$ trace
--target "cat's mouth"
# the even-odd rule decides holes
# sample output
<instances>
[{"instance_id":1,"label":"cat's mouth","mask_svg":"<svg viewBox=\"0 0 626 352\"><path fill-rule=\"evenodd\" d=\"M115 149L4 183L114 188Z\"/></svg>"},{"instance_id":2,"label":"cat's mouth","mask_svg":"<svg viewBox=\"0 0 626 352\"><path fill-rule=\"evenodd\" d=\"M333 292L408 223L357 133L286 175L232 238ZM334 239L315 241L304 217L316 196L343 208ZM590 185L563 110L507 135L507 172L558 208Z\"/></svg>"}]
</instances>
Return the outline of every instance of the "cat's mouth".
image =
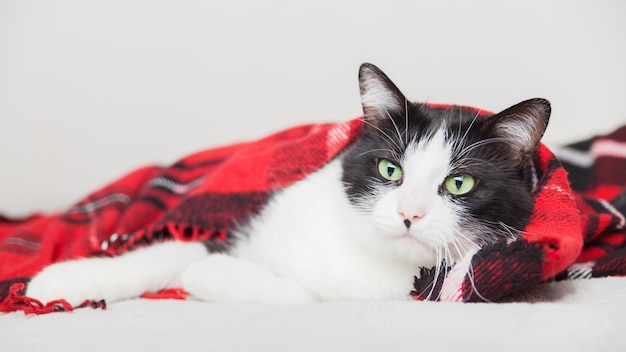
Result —
<instances>
[{"instance_id":1,"label":"cat's mouth","mask_svg":"<svg viewBox=\"0 0 626 352\"><path fill-rule=\"evenodd\" d=\"M430 247L427 242L420 238L410 234L409 232L405 232L401 234L394 237L396 240L400 241L405 242L408 244L418 244L422 246L428 246Z\"/></svg>"}]
</instances>

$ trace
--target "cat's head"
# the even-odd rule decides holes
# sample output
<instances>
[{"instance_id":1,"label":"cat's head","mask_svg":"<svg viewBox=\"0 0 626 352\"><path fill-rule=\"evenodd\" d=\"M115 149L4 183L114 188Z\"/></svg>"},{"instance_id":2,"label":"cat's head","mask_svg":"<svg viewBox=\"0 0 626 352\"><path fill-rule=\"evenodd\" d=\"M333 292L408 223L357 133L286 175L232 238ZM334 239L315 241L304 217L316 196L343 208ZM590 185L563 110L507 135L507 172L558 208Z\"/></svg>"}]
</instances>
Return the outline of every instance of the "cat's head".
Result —
<instances>
[{"instance_id":1,"label":"cat's head","mask_svg":"<svg viewBox=\"0 0 626 352\"><path fill-rule=\"evenodd\" d=\"M360 69L359 78L364 115L363 135L343 158L343 180L350 201L359 211L369 217L376 230L376 237L366 239L382 251L390 250L392 255L424 265L447 260L457 260L469 251L504 238L516 237L528 222L533 207L532 188L532 156L547 126L550 113L550 103L543 99L533 99L524 101L492 116L472 109L457 107L438 107L408 101L389 78L372 64L363 64Z\"/></svg>"}]
</instances>

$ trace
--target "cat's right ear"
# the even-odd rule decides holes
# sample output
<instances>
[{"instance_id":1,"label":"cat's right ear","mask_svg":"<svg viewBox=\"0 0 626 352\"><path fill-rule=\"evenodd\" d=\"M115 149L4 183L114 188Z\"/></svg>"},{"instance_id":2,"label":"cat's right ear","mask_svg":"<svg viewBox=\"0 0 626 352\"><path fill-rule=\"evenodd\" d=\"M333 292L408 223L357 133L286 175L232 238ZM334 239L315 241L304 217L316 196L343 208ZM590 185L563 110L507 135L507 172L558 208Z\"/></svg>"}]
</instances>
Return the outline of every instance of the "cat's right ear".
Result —
<instances>
[{"instance_id":1,"label":"cat's right ear","mask_svg":"<svg viewBox=\"0 0 626 352\"><path fill-rule=\"evenodd\" d=\"M372 64L368 63L361 64L359 72L359 79L361 98L366 125L377 127L379 119L389 119L395 114L403 114L406 107L406 98L395 85L379 68Z\"/></svg>"}]
</instances>

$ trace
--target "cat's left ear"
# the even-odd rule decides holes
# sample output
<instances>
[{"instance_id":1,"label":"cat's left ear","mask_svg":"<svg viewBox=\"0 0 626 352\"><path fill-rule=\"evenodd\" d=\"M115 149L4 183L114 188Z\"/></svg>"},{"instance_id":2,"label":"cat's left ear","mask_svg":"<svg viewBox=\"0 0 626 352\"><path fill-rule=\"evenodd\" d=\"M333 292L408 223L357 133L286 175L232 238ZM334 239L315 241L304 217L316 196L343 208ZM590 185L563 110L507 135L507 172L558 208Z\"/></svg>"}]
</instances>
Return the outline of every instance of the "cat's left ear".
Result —
<instances>
[{"instance_id":1,"label":"cat's left ear","mask_svg":"<svg viewBox=\"0 0 626 352\"><path fill-rule=\"evenodd\" d=\"M394 114L403 113L406 105L406 99L393 82L376 66L368 63L361 64L359 72L359 80L361 97L365 119L370 124L376 126L379 119L388 119Z\"/></svg>"},{"instance_id":2,"label":"cat's left ear","mask_svg":"<svg viewBox=\"0 0 626 352\"><path fill-rule=\"evenodd\" d=\"M540 98L527 100L510 107L499 113L487 119L487 124L491 130L493 137L506 139L512 149L512 160L520 166L529 160L542 137L547 127L551 111L551 107L548 100Z\"/></svg>"}]
</instances>

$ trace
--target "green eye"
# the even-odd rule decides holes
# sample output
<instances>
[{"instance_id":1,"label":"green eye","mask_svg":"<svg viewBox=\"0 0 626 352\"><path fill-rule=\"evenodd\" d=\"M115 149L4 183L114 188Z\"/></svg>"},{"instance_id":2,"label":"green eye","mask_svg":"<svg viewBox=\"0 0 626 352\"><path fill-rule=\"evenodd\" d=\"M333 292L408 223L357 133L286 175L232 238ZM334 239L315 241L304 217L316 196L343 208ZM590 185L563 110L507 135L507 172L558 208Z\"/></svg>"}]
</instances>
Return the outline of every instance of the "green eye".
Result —
<instances>
[{"instance_id":1,"label":"green eye","mask_svg":"<svg viewBox=\"0 0 626 352\"><path fill-rule=\"evenodd\" d=\"M393 181L397 181L401 179L403 175L401 168L390 161L386 159L381 159L378 163L378 170L382 177L388 180Z\"/></svg>"},{"instance_id":2,"label":"green eye","mask_svg":"<svg viewBox=\"0 0 626 352\"><path fill-rule=\"evenodd\" d=\"M466 174L455 174L447 177L445 180L444 184L447 191L454 195L461 195L465 194L469 192L474 188L475 182L474 178L470 175Z\"/></svg>"}]
</instances>

